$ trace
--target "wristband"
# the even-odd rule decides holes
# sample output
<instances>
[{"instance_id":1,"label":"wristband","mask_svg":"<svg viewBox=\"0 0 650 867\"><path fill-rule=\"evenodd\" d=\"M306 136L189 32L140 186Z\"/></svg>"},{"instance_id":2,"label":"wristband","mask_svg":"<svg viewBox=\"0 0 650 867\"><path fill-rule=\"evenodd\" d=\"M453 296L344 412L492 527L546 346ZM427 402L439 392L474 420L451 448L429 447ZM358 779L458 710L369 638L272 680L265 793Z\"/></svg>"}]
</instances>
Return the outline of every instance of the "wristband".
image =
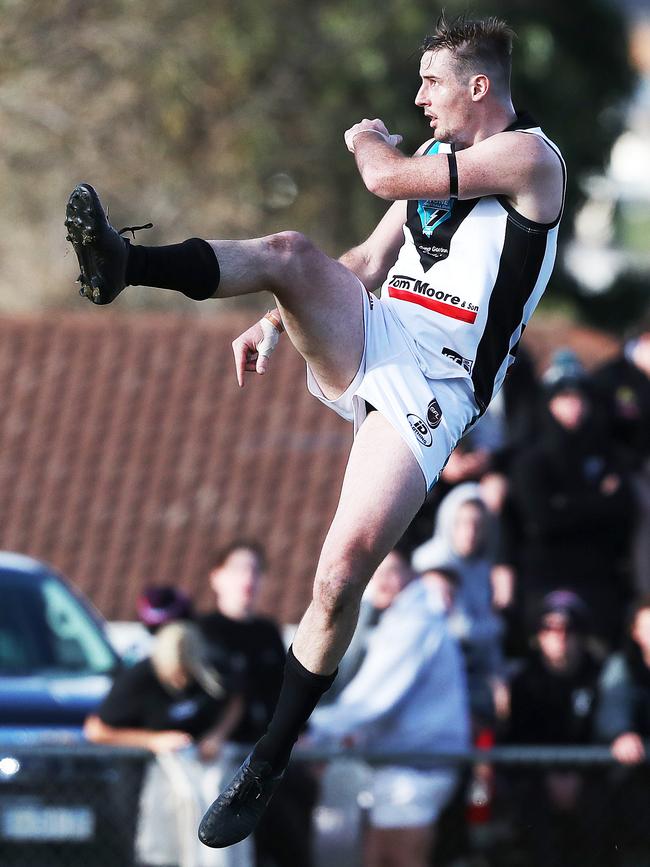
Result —
<instances>
[{"instance_id":1,"label":"wristband","mask_svg":"<svg viewBox=\"0 0 650 867\"><path fill-rule=\"evenodd\" d=\"M456 156L453 150L447 154L450 178L450 199L458 199L458 176Z\"/></svg>"},{"instance_id":2,"label":"wristband","mask_svg":"<svg viewBox=\"0 0 650 867\"><path fill-rule=\"evenodd\" d=\"M270 322L279 333L281 333L285 330L280 316L277 310L269 310L264 316L263 318Z\"/></svg>"}]
</instances>

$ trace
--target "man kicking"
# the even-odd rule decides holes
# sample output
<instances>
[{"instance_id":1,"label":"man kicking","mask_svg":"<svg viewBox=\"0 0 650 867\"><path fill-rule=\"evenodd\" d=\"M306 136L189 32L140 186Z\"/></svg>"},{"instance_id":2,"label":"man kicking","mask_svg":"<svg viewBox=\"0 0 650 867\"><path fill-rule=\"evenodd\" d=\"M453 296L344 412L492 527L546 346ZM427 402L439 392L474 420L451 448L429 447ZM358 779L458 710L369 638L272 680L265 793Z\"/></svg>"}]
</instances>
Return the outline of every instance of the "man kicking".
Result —
<instances>
[{"instance_id":1,"label":"man kicking","mask_svg":"<svg viewBox=\"0 0 650 867\"><path fill-rule=\"evenodd\" d=\"M565 167L560 154L531 117L517 114L510 97L511 29L498 19L448 21L441 17L433 34L424 40L420 65L421 84L415 100L427 119L433 136L410 158L396 148L402 137L390 134L381 120L362 120L344 134L368 191L393 203L368 239L336 261L329 258L300 233L287 232L245 241L207 241L195 238L176 245L155 248L132 245L110 226L94 189L81 183L69 197L66 225L81 268L81 293L97 304L109 303L128 285L146 285L175 290L195 299L234 297L270 288L278 306L233 342L238 381L243 386L245 371L263 373L282 329L307 362L309 391L355 425L355 435L337 509L318 561L311 603L301 622L288 655L282 689L272 722L228 787L207 811L198 832L202 841L213 848L231 845L250 834L282 777L294 743L322 694L328 689L355 628L361 597L367 581L409 525L462 435L483 412L502 383L524 329L547 284L553 265L565 187ZM381 286L381 300L369 293Z\"/></svg>"}]
</instances>

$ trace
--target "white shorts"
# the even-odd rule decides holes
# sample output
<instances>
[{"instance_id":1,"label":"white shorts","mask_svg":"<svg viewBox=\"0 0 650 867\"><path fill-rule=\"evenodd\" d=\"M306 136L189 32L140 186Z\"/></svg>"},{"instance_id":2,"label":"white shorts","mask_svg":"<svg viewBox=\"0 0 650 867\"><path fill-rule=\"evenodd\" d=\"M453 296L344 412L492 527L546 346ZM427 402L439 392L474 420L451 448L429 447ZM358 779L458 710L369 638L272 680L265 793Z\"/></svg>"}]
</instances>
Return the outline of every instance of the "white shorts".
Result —
<instances>
[{"instance_id":1,"label":"white shorts","mask_svg":"<svg viewBox=\"0 0 650 867\"><path fill-rule=\"evenodd\" d=\"M385 828L423 827L434 823L453 796L458 780L458 773L455 769L443 768L432 770L419 770L414 768L390 766L376 769L373 774L372 789L372 805L370 809L369 820L372 827Z\"/></svg>"},{"instance_id":2,"label":"white shorts","mask_svg":"<svg viewBox=\"0 0 650 867\"><path fill-rule=\"evenodd\" d=\"M355 435L366 416L366 401L386 418L400 434L415 456L426 480L427 492L435 484L451 453L462 436L477 418L479 413L469 381L464 377L432 380L426 377L418 362L417 347L397 319L390 306L368 293L360 284L364 300L363 308L365 339L361 364L351 384L337 400L327 400L311 370L307 366L307 386L312 394L348 421L353 422Z\"/></svg>"}]
</instances>

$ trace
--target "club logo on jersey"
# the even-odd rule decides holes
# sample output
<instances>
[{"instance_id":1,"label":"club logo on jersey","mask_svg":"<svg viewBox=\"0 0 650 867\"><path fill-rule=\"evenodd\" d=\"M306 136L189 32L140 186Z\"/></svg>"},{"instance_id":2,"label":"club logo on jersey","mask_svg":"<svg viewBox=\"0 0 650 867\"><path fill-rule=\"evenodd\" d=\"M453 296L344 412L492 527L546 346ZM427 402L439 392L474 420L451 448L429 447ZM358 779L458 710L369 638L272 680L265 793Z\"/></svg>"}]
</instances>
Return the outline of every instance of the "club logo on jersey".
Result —
<instances>
[{"instance_id":1,"label":"club logo on jersey","mask_svg":"<svg viewBox=\"0 0 650 867\"><path fill-rule=\"evenodd\" d=\"M435 430L441 422L443 414L439 404L434 397L429 404L427 410L427 421L431 429Z\"/></svg>"},{"instance_id":2,"label":"club logo on jersey","mask_svg":"<svg viewBox=\"0 0 650 867\"><path fill-rule=\"evenodd\" d=\"M451 348L443 347L442 351L442 355L448 358L460 366L464 368L467 372L471 374L473 366L473 361L464 357Z\"/></svg>"},{"instance_id":3,"label":"club logo on jersey","mask_svg":"<svg viewBox=\"0 0 650 867\"><path fill-rule=\"evenodd\" d=\"M432 434L425 422L418 416L412 413L408 413L407 419L415 435L421 444L428 448L432 443Z\"/></svg>"},{"instance_id":4,"label":"club logo on jersey","mask_svg":"<svg viewBox=\"0 0 650 867\"><path fill-rule=\"evenodd\" d=\"M474 325L480 306L471 303L452 293L434 289L430 284L406 275L393 275L388 286L389 296L401 300L412 302L438 313Z\"/></svg>"},{"instance_id":5,"label":"club logo on jersey","mask_svg":"<svg viewBox=\"0 0 650 867\"><path fill-rule=\"evenodd\" d=\"M451 198L444 200L419 200L417 210L420 220L422 234L427 238L431 237L436 228L449 218L451 214L452 202Z\"/></svg>"}]
</instances>

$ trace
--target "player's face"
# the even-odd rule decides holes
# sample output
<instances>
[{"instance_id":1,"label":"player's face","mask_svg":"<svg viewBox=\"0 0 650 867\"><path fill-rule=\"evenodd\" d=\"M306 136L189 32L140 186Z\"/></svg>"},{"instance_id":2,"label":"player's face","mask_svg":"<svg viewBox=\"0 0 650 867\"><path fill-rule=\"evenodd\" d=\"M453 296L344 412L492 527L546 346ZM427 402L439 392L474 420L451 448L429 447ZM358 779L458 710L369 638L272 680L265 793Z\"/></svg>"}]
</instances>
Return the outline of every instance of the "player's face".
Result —
<instances>
[{"instance_id":1,"label":"player's face","mask_svg":"<svg viewBox=\"0 0 650 867\"><path fill-rule=\"evenodd\" d=\"M420 69L421 85L415 100L416 105L423 109L436 140L463 145L470 143L471 137L471 121L473 104L469 82L461 79L452 55L448 49L425 52L421 58Z\"/></svg>"}]
</instances>

